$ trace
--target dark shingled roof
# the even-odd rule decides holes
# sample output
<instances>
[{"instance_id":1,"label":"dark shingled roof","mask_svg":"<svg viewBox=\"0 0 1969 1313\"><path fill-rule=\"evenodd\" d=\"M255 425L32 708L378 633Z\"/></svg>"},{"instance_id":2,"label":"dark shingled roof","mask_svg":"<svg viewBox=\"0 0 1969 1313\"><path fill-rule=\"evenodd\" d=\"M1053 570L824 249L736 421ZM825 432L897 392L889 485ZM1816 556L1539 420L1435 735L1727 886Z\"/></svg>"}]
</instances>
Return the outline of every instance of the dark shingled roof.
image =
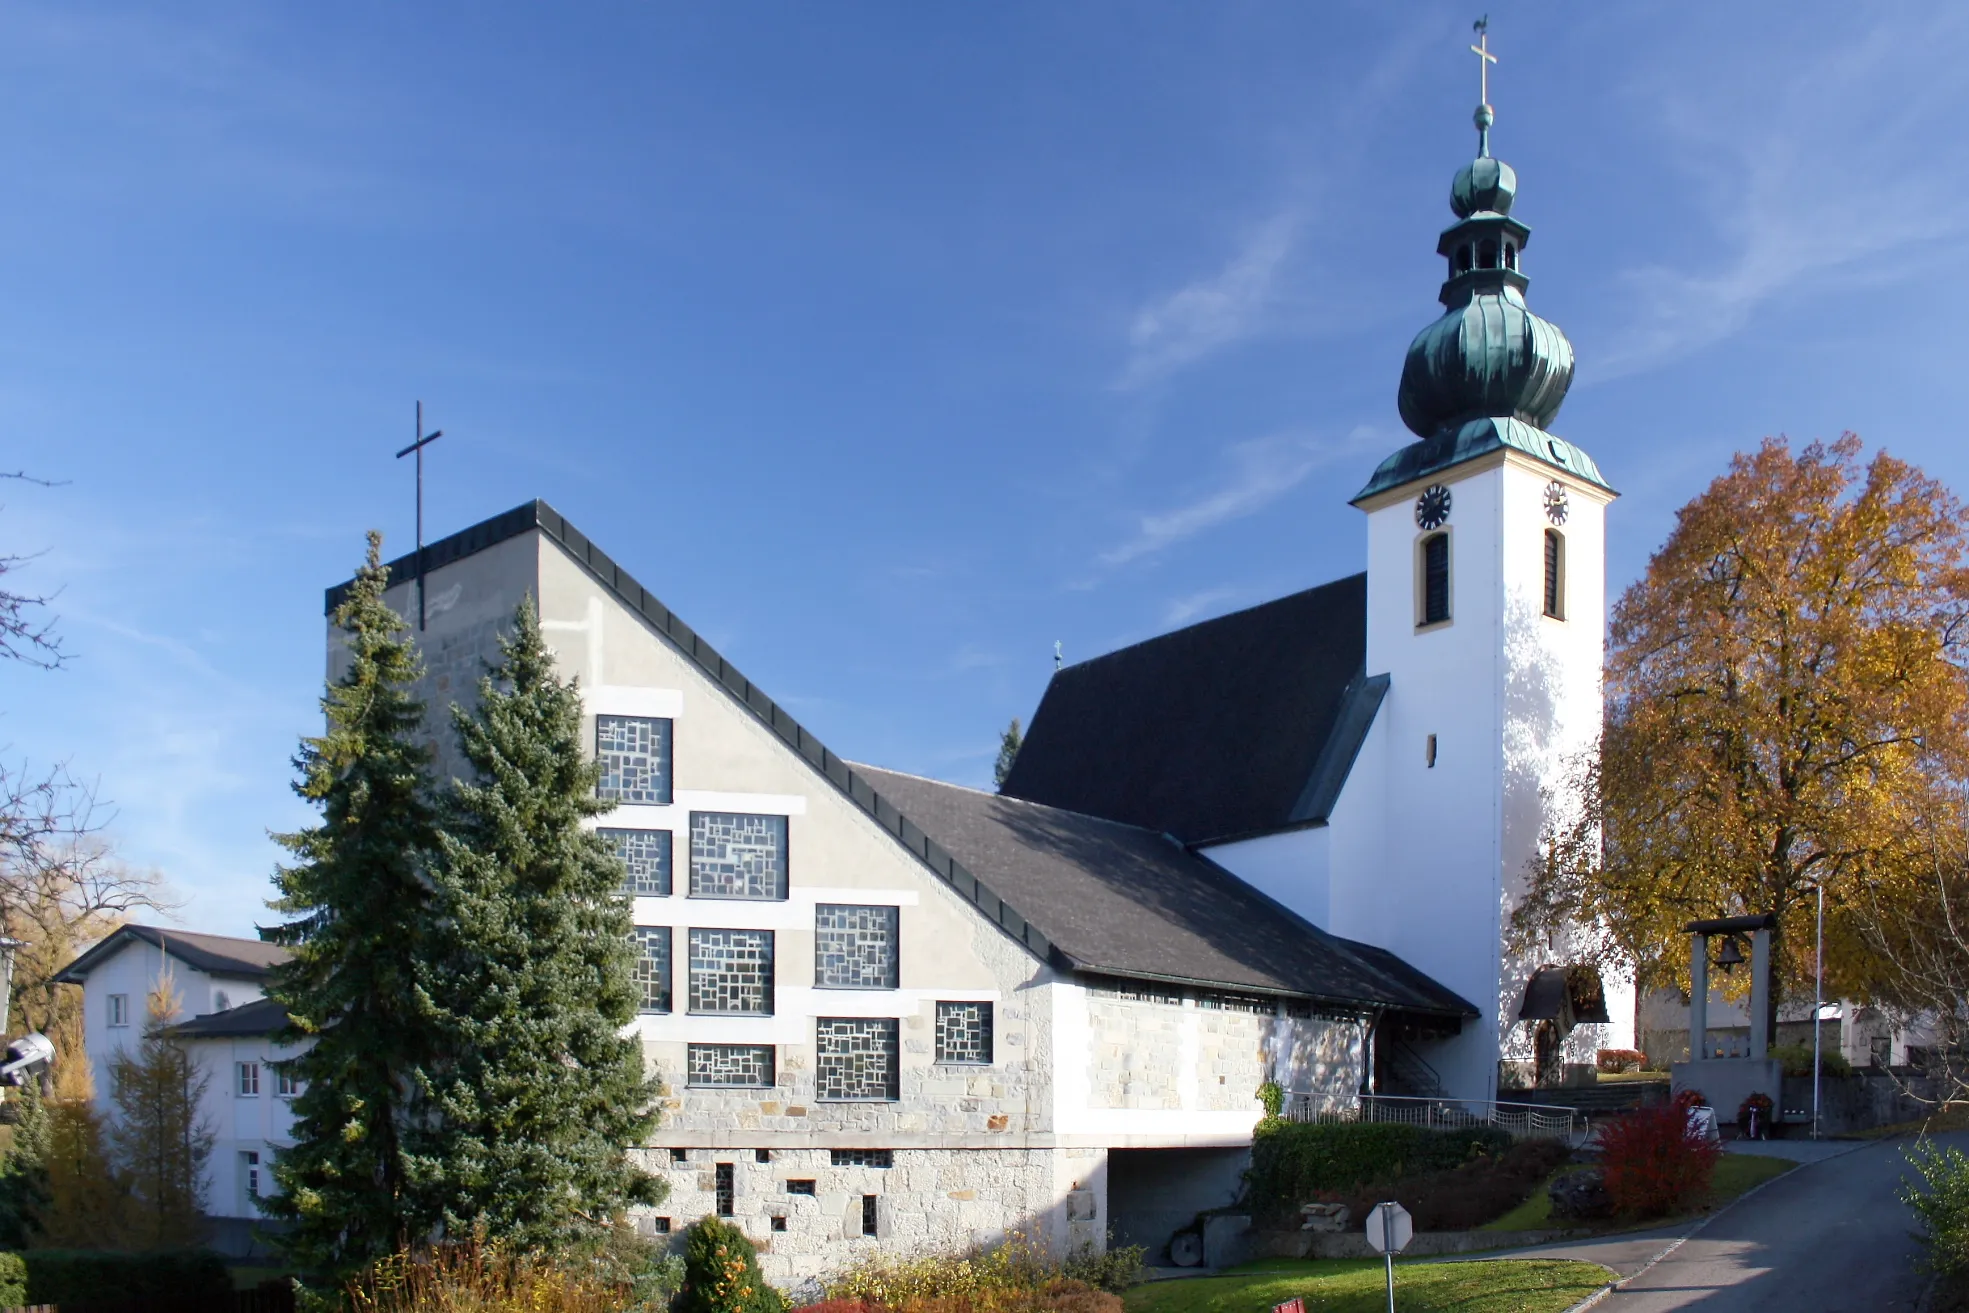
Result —
<instances>
[{"instance_id":1,"label":"dark shingled roof","mask_svg":"<svg viewBox=\"0 0 1969 1313\"><path fill-rule=\"evenodd\" d=\"M169 1028L169 1033L177 1037L200 1038L244 1037L268 1035L285 1027L289 1018L281 1004L270 998L264 998L231 1009L198 1017Z\"/></svg>"},{"instance_id":2,"label":"dark shingled roof","mask_svg":"<svg viewBox=\"0 0 1969 1313\"><path fill-rule=\"evenodd\" d=\"M69 964L55 978L59 983L82 984L91 970L134 939L150 943L191 968L216 976L257 980L266 978L273 967L289 959L290 950L268 942L141 925L130 924L121 926Z\"/></svg>"},{"instance_id":3,"label":"dark shingled roof","mask_svg":"<svg viewBox=\"0 0 1969 1313\"><path fill-rule=\"evenodd\" d=\"M1475 1007L1394 956L1326 934L1227 871L1157 832L860 764L853 767L948 853L1021 910L1071 966L1086 971L1304 996L1343 1006L1389 1007L1450 1017L1475 1016Z\"/></svg>"},{"instance_id":4,"label":"dark shingled roof","mask_svg":"<svg viewBox=\"0 0 1969 1313\"><path fill-rule=\"evenodd\" d=\"M1360 574L1201 623L1065 668L1052 678L1003 788L1007 795L1172 834L1192 845L1324 821L1387 685L1365 677L1366 575Z\"/></svg>"}]
</instances>

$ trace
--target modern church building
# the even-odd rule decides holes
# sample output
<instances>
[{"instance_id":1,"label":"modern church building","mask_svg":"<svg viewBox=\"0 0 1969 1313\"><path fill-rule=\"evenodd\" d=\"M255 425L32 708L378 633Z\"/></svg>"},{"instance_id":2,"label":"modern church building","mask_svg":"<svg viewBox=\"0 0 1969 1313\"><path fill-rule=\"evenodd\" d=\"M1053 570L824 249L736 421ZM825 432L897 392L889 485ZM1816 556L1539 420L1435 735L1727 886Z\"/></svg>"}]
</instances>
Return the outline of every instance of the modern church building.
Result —
<instances>
[{"instance_id":1,"label":"modern church building","mask_svg":"<svg viewBox=\"0 0 1969 1313\"><path fill-rule=\"evenodd\" d=\"M533 595L564 672L578 677L613 811L598 822L624 858L640 956L643 1048L668 1089L646 1162L670 1182L669 1200L640 1221L658 1233L721 1213L758 1241L767 1277L782 1284L841 1265L868 1247L958 1247L1029 1227L1063 1248L1118 1240L1159 1250L1200 1211L1232 1199L1268 1079L1312 1106L1344 1109L1366 1093L1480 1101L1632 1040L1632 989L1577 969L1558 940L1524 956L1508 951L1508 920L1571 755L1591 743L1601 721L1604 514L1615 494L1585 451L1550 432L1573 373L1567 338L1525 306L1527 227L1514 215L1515 173L1488 153L1489 106L1478 110L1480 155L1454 177L1439 318L1416 337L1400 373L1399 412L1417 440L1388 455L1349 499L1367 537L1367 570L1058 670L999 795L843 760L553 508L533 501L435 543L393 564L392 605L426 617L422 640L432 716L467 697L521 599Z\"/></svg>"}]
</instances>

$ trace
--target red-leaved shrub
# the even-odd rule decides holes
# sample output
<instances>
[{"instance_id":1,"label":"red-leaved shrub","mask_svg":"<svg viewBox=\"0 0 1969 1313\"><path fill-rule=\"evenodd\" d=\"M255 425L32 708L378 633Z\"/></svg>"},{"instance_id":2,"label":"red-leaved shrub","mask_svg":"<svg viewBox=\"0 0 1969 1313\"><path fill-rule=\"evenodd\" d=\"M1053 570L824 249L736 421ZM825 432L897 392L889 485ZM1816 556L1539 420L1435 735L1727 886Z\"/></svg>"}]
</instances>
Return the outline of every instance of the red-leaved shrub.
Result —
<instances>
[{"instance_id":1,"label":"red-leaved shrub","mask_svg":"<svg viewBox=\"0 0 1969 1313\"><path fill-rule=\"evenodd\" d=\"M1693 1206L1706 1194L1721 1146L1689 1131L1687 1112L1677 1104L1631 1112L1603 1125L1599 1135L1605 1186L1617 1210L1632 1217L1664 1216Z\"/></svg>"},{"instance_id":2,"label":"red-leaved shrub","mask_svg":"<svg viewBox=\"0 0 1969 1313\"><path fill-rule=\"evenodd\" d=\"M833 1299L802 1306L794 1310L793 1313L875 1313L881 1306L854 1299Z\"/></svg>"},{"instance_id":3,"label":"red-leaved shrub","mask_svg":"<svg viewBox=\"0 0 1969 1313\"><path fill-rule=\"evenodd\" d=\"M1604 1048L1598 1050L1596 1056L1597 1070L1602 1073L1613 1074L1640 1070L1646 1059L1645 1055L1641 1050Z\"/></svg>"}]
</instances>

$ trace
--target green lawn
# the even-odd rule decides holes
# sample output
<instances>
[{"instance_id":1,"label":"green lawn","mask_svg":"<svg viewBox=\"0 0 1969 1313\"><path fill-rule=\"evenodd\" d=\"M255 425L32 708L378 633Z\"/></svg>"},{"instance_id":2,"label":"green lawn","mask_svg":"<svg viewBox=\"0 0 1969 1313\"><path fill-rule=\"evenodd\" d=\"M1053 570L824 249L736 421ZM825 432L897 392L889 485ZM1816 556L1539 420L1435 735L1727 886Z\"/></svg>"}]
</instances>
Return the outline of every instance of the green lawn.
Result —
<instances>
[{"instance_id":1,"label":"green lawn","mask_svg":"<svg viewBox=\"0 0 1969 1313\"><path fill-rule=\"evenodd\" d=\"M1271 1306L1296 1296L1303 1298L1308 1313L1381 1313L1387 1307L1384 1263L1374 1260L1264 1260L1222 1276L1159 1281L1131 1289L1124 1297L1128 1313L1270 1313ZM1397 1306L1405 1313L1559 1313L1606 1284L1611 1278L1607 1270L1592 1264L1543 1260L1397 1263L1395 1271Z\"/></svg>"},{"instance_id":2,"label":"green lawn","mask_svg":"<svg viewBox=\"0 0 1969 1313\"><path fill-rule=\"evenodd\" d=\"M1788 1160L1726 1152L1717 1165L1705 1209L1712 1210L1732 1201L1753 1187L1791 1170L1796 1164ZM1568 1224L1551 1218L1549 1193L1542 1186L1516 1208L1480 1229L1492 1231L1524 1231L1560 1227ZM1657 1219L1644 1224L1651 1227L1665 1224L1675 1219ZM1569 1165L1558 1170L1555 1176L1578 1168Z\"/></svg>"}]
</instances>

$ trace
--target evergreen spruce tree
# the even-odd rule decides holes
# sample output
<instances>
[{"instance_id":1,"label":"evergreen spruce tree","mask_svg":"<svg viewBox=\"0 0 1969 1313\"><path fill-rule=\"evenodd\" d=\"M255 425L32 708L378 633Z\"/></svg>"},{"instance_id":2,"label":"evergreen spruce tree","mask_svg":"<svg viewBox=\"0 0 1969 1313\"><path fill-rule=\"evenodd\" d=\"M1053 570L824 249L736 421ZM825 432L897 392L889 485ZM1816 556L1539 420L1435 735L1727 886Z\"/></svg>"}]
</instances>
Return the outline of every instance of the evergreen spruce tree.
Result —
<instances>
[{"instance_id":1,"label":"evergreen spruce tree","mask_svg":"<svg viewBox=\"0 0 1969 1313\"><path fill-rule=\"evenodd\" d=\"M422 965L421 986L442 1029L444 1060L427 1083L433 1116L414 1139L421 1190L451 1236L471 1236L475 1225L510 1245L550 1248L599 1235L628 1204L660 1200L662 1183L632 1165L626 1153L654 1128L658 1086L646 1077L640 1043L622 1032L636 1017L630 908L622 893L624 868L605 841L581 823L613 806L596 798L601 769L584 750L581 701L575 683L558 677L530 596L519 606L499 663L480 681L475 709L452 708L461 750L475 778L454 783L444 806L440 855L433 868L436 938Z\"/></svg>"},{"instance_id":2,"label":"evergreen spruce tree","mask_svg":"<svg viewBox=\"0 0 1969 1313\"><path fill-rule=\"evenodd\" d=\"M146 1030L134 1053L127 1050L112 1055L109 1065L111 1103L117 1111L107 1136L115 1174L127 1184L131 1202L128 1217L137 1247L157 1249L195 1247L204 1237L204 1173L214 1145L215 1131L199 1111L210 1077L167 1032L179 1011L179 997L167 972L149 997Z\"/></svg>"},{"instance_id":3,"label":"evergreen spruce tree","mask_svg":"<svg viewBox=\"0 0 1969 1313\"><path fill-rule=\"evenodd\" d=\"M1010 774L1018 752L1022 746L1023 736L1020 721L1015 716L1001 736L1001 742L994 768L995 785L1001 790Z\"/></svg>"},{"instance_id":4,"label":"evergreen spruce tree","mask_svg":"<svg viewBox=\"0 0 1969 1313\"><path fill-rule=\"evenodd\" d=\"M421 703L411 691L422 670L402 621L383 601L388 574L380 559L380 534L370 533L366 563L332 617L346 641L347 671L325 691L325 734L304 740L296 759L296 793L322 809L319 825L275 838L295 859L277 871L275 909L289 918L271 933L294 957L275 972L269 992L291 1017L282 1040L314 1043L287 1067L303 1084L294 1104L294 1147L279 1154L272 1170L281 1192L263 1203L268 1213L293 1225L280 1239L291 1260L315 1274L343 1274L426 1234L429 1223L413 1209L402 1137L423 1114L418 1091L433 1050L427 1006L417 993L417 965L428 948L429 890L427 872L436 837Z\"/></svg>"}]
</instances>

